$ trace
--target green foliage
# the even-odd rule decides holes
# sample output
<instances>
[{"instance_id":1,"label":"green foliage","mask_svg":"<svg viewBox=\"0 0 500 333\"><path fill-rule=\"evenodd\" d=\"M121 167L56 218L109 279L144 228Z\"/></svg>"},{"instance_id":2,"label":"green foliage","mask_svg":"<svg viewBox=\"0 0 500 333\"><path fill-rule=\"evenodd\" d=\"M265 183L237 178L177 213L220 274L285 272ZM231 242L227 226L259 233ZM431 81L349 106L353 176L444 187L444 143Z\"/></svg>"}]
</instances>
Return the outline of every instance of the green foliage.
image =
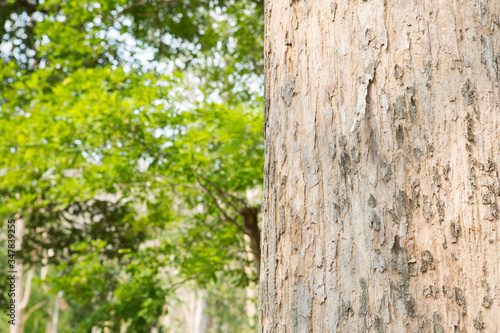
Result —
<instances>
[{"instance_id":1,"label":"green foliage","mask_svg":"<svg viewBox=\"0 0 500 333\"><path fill-rule=\"evenodd\" d=\"M206 299L208 303L207 308L208 315L212 318L216 318L211 329L208 331L211 333L233 333L254 332L258 331L258 312L248 313L248 309L257 309L257 297L248 295L248 290L255 290L256 288L243 289L233 287L238 281L222 282L220 280L207 288Z\"/></svg>"},{"instance_id":2,"label":"green foliage","mask_svg":"<svg viewBox=\"0 0 500 333\"><path fill-rule=\"evenodd\" d=\"M119 330L119 325L131 319L129 323L129 329L133 332L149 332L152 326L156 325L163 312L163 304L168 293L160 279L161 275L159 271L167 262L163 247L146 249L135 252L125 250L119 251L127 254L118 258L108 258L105 253L107 244L103 241L96 240L89 243L76 243L71 246L74 253L69 264L63 264L58 267L58 276L52 279L52 283L55 289L64 290L73 306L79 310L76 320L81 322L79 331L87 331L93 326L109 327L114 331Z\"/></svg>"},{"instance_id":3,"label":"green foliage","mask_svg":"<svg viewBox=\"0 0 500 333\"><path fill-rule=\"evenodd\" d=\"M116 67L125 64L136 69L141 69L140 56L147 58L157 65L168 61L181 70L187 67L195 69L207 89L230 92L224 95L227 101L242 102L254 98L246 82L258 81L263 72L263 4L257 0L226 1L216 0L161 1L153 0L108 0L90 1L68 0L46 0L42 1L7 1L0 4L0 22L7 22L0 27L4 42L11 50L3 59L7 62L17 62L19 72L50 67L57 77L84 67L91 68L112 65Z\"/></svg>"},{"instance_id":4,"label":"green foliage","mask_svg":"<svg viewBox=\"0 0 500 333\"><path fill-rule=\"evenodd\" d=\"M10 285L10 281L8 281L5 277L4 279L0 279L0 289L1 293L0 298L0 307L3 309L8 308L6 307L10 304L6 301L9 299L8 296L9 289ZM9 259L6 255L2 255L1 257L0 255L0 267L3 268L7 268L7 260L10 260ZM6 247L7 242L3 240L0 244L1 245L4 250Z\"/></svg>"},{"instance_id":5,"label":"green foliage","mask_svg":"<svg viewBox=\"0 0 500 333\"><path fill-rule=\"evenodd\" d=\"M41 302L51 303L40 294L40 285L50 286L52 295L61 289L70 308L62 318L70 331L88 331L94 326L107 327L116 332L124 322L130 332L147 332L156 327L176 289L186 281L194 281L198 287L207 288L216 284L228 295L241 295L245 287L256 281L256 273L249 268L241 209L252 205L247 198L247 191L259 189L262 179L263 155L260 87L262 68L262 50L263 10L259 1L218 1L46 0L42 1L4 1L0 6L0 32L3 41L0 61L0 227L8 217L23 218L26 226L23 249L18 256L37 268L47 264L53 271L47 281L38 281L29 308ZM244 313L241 306L238 311L213 313L237 324L246 325L244 319L234 321ZM47 311L37 310L38 323L47 319Z\"/></svg>"}]
</instances>

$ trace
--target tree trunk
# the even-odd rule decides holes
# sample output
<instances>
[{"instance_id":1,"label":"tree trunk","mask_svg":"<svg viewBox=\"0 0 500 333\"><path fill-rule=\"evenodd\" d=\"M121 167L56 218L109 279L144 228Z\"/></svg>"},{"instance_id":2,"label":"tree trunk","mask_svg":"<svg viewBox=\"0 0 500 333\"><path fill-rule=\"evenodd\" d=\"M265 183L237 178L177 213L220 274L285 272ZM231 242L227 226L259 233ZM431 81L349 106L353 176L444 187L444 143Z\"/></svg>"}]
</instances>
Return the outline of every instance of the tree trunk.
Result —
<instances>
[{"instance_id":1,"label":"tree trunk","mask_svg":"<svg viewBox=\"0 0 500 333\"><path fill-rule=\"evenodd\" d=\"M59 312L60 302L62 298L63 292L61 291L59 291L56 296L55 298L54 307L52 318L52 328L51 333L57 333L58 329Z\"/></svg>"},{"instance_id":2,"label":"tree trunk","mask_svg":"<svg viewBox=\"0 0 500 333\"><path fill-rule=\"evenodd\" d=\"M267 0L265 9L266 23L265 61L266 67L265 105L265 130L266 144L260 299L260 327L263 332L500 332L500 250L498 198L500 194L499 166L500 162L500 1L402 1Z\"/></svg>"},{"instance_id":3,"label":"tree trunk","mask_svg":"<svg viewBox=\"0 0 500 333\"><path fill-rule=\"evenodd\" d=\"M24 321L23 317L25 308L21 306L23 298L24 292L24 267L23 260L19 258L16 258L15 271L16 271L15 292L16 314L15 325L11 325L9 329L9 333L24 333ZM21 243L20 242L18 237L17 243ZM21 249L16 249L17 252Z\"/></svg>"},{"instance_id":4,"label":"tree trunk","mask_svg":"<svg viewBox=\"0 0 500 333\"><path fill-rule=\"evenodd\" d=\"M245 234L249 236L250 240L250 247L253 257L253 261L255 264L257 275L257 277L260 273L260 264L261 260L260 245L260 231L258 223L258 217L259 209L255 207L245 207L239 211L244 221L244 226Z\"/></svg>"},{"instance_id":5,"label":"tree trunk","mask_svg":"<svg viewBox=\"0 0 500 333\"><path fill-rule=\"evenodd\" d=\"M209 317L206 313L207 306L206 295L206 291L200 290L195 293L196 296L194 316L194 328L193 333L208 333L209 323Z\"/></svg>"},{"instance_id":6,"label":"tree trunk","mask_svg":"<svg viewBox=\"0 0 500 333\"><path fill-rule=\"evenodd\" d=\"M15 294L16 314L15 325L10 325L9 332L12 333L24 333L24 313L29 302L31 290L31 285L34 273L34 265L30 268L26 277L26 282L24 282L24 261L16 255L15 264L16 277L15 284ZM25 224L23 219L16 219L16 245L15 250L17 255L23 249L22 244L25 231Z\"/></svg>"}]
</instances>

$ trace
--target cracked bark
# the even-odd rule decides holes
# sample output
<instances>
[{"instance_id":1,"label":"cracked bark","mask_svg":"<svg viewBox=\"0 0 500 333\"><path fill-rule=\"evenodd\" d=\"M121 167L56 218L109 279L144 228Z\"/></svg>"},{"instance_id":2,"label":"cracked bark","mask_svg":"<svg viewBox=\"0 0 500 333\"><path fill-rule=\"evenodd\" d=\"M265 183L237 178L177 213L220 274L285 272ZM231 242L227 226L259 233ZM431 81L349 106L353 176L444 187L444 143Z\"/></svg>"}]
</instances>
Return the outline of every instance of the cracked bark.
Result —
<instances>
[{"instance_id":1,"label":"cracked bark","mask_svg":"<svg viewBox=\"0 0 500 333\"><path fill-rule=\"evenodd\" d=\"M260 332L500 332L500 237L499 233L500 159L500 1L399 1L267 0L265 4L266 31L265 50L265 152L260 299Z\"/></svg>"}]
</instances>

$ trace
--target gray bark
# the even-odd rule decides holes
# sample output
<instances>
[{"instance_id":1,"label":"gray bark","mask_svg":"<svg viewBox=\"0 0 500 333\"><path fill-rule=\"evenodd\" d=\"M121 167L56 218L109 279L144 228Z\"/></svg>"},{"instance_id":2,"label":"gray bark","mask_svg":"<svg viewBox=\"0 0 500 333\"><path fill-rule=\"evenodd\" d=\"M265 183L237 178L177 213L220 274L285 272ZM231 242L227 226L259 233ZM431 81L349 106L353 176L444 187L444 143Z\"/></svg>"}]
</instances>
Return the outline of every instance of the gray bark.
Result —
<instances>
[{"instance_id":1,"label":"gray bark","mask_svg":"<svg viewBox=\"0 0 500 333\"><path fill-rule=\"evenodd\" d=\"M266 144L260 286L260 332L500 332L500 239L499 235L500 157L500 1L401 1L267 0L265 6L266 28L265 55L265 132Z\"/></svg>"}]
</instances>

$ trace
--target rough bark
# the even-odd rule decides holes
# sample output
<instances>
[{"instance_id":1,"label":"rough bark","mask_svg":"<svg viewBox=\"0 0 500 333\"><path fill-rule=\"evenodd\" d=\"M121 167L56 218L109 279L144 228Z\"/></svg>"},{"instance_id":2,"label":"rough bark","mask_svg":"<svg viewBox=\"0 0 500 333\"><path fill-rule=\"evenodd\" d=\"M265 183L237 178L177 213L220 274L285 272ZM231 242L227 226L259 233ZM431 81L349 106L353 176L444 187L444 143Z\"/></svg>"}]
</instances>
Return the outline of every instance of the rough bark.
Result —
<instances>
[{"instance_id":1,"label":"rough bark","mask_svg":"<svg viewBox=\"0 0 500 333\"><path fill-rule=\"evenodd\" d=\"M265 131L266 141L260 298L260 330L266 332L500 332L500 239L499 235L500 157L500 1L399 0L395 1L268 0L265 7L266 25L265 59L266 73L265 100Z\"/></svg>"}]
</instances>

